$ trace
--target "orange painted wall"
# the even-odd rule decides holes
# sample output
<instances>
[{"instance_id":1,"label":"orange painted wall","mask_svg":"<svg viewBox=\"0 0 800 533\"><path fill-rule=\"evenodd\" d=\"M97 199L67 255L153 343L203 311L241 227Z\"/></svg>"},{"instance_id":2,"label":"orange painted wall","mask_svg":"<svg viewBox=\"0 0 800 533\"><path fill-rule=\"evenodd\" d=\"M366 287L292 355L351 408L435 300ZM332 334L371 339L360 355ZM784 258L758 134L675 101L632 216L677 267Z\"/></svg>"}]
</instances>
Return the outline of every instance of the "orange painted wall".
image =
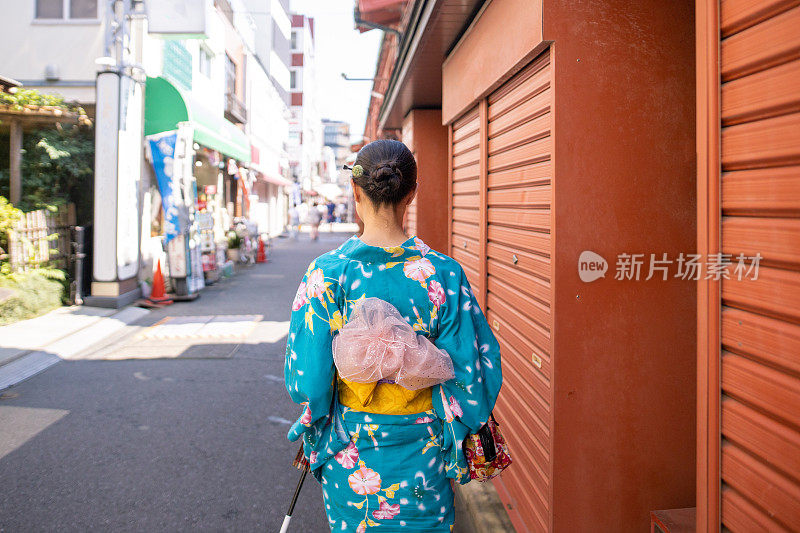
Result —
<instances>
[{"instance_id":1,"label":"orange painted wall","mask_svg":"<svg viewBox=\"0 0 800 533\"><path fill-rule=\"evenodd\" d=\"M446 251L448 240L447 184L448 174L447 127L442 126L440 109L412 109L406 117L403 124L403 140L415 155L418 167L418 183L414 210L416 234L436 251Z\"/></svg>"},{"instance_id":2,"label":"orange painted wall","mask_svg":"<svg viewBox=\"0 0 800 533\"><path fill-rule=\"evenodd\" d=\"M693 1L688 0L631 2L620 0L545 0L543 39L553 41L554 91L554 189L555 251L554 340L553 527L555 531L647 531L649 510L695 506L695 371L696 307L695 282L679 280L615 281L616 257L621 253L667 254L674 259L680 253L694 253L696 246L695 66ZM578 278L578 256L587 249L606 257L610 269L605 278L586 284Z\"/></svg>"}]
</instances>

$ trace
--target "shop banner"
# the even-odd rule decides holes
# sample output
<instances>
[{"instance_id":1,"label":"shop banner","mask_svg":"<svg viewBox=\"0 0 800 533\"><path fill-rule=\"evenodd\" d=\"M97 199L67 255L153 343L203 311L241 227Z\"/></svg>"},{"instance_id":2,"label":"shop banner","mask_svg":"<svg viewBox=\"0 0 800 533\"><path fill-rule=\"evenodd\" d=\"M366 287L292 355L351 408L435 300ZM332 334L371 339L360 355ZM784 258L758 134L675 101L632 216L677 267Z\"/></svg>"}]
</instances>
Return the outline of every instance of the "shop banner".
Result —
<instances>
[{"instance_id":1,"label":"shop banner","mask_svg":"<svg viewBox=\"0 0 800 533\"><path fill-rule=\"evenodd\" d=\"M148 145L162 200L165 224L164 231L166 244L184 231L184 226L181 222L180 211L178 206L180 199L180 186L174 182L174 155L177 136L177 131L172 131L146 137L148 138Z\"/></svg>"}]
</instances>

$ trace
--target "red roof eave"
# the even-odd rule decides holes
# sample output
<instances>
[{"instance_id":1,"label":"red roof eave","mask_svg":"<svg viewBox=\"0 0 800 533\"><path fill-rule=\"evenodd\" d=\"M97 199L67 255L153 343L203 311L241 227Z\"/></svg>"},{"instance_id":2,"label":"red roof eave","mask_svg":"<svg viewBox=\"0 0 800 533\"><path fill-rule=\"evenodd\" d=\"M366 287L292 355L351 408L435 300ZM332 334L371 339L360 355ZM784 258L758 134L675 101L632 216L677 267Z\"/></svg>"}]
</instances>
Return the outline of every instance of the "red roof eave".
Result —
<instances>
[{"instance_id":1,"label":"red roof eave","mask_svg":"<svg viewBox=\"0 0 800 533\"><path fill-rule=\"evenodd\" d=\"M378 24L391 26L400 22L407 0L358 0L357 9L359 15L362 20ZM372 28L356 24L357 27L361 32L368 31Z\"/></svg>"}]
</instances>

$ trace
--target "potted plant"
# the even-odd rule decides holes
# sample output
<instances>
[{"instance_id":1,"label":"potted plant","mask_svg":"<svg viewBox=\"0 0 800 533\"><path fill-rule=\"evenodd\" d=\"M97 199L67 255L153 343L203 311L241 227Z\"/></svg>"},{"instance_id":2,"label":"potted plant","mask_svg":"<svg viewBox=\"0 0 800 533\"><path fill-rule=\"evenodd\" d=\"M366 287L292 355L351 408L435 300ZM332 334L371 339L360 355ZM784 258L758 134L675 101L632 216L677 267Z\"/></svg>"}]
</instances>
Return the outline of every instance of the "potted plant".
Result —
<instances>
[{"instance_id":1,"label":"potted plant","mask_svg":"<svg viewBox=\"0 0 800 533\"><path fill-rule=\"evenodd\" d=\"M234 231L232 230L227 233L228 243L227 256L228 260L235 262L239 262L240 248L243 239Z\"/></svg>"}]
</instances>

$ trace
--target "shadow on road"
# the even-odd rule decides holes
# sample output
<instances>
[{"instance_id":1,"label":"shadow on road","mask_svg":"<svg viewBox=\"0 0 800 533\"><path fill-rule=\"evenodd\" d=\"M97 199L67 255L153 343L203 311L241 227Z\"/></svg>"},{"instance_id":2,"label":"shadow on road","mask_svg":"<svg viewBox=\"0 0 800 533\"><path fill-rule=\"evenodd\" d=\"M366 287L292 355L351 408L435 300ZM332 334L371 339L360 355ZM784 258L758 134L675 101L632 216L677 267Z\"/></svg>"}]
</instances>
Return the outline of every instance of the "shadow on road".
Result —
<instances>
[{"instance_id":1,"label":"shadow on road","mask_svg":"<svg viewBox=\"0 0 800 533\"><path fill-rule=\"evenodd\" d=\"M278 330L288 320L290 303L309 262L318 255L339 245L347 236L332 234L315 243L283 241L275 243L270 263L243 268L234 278L207 288L198 301L157 310L101 348L107 350L102 360L66 360L6 391L0 403L0 531L278 531L298 478L298 471L290 466L298 446L285 440L288 427L300 411L290 400L283 384L285 333ZM257 326L243 338L190 338L176 344L175 339L150 339L151 357L114 352L133 335L170 316L259 315L258 324L272 324L263 331ZM309 479L301 494L292 525L293 531L314 532L328 530L319 484ZM160 357L155 348L174 350Z\"/></svg>"}]
</instances>

